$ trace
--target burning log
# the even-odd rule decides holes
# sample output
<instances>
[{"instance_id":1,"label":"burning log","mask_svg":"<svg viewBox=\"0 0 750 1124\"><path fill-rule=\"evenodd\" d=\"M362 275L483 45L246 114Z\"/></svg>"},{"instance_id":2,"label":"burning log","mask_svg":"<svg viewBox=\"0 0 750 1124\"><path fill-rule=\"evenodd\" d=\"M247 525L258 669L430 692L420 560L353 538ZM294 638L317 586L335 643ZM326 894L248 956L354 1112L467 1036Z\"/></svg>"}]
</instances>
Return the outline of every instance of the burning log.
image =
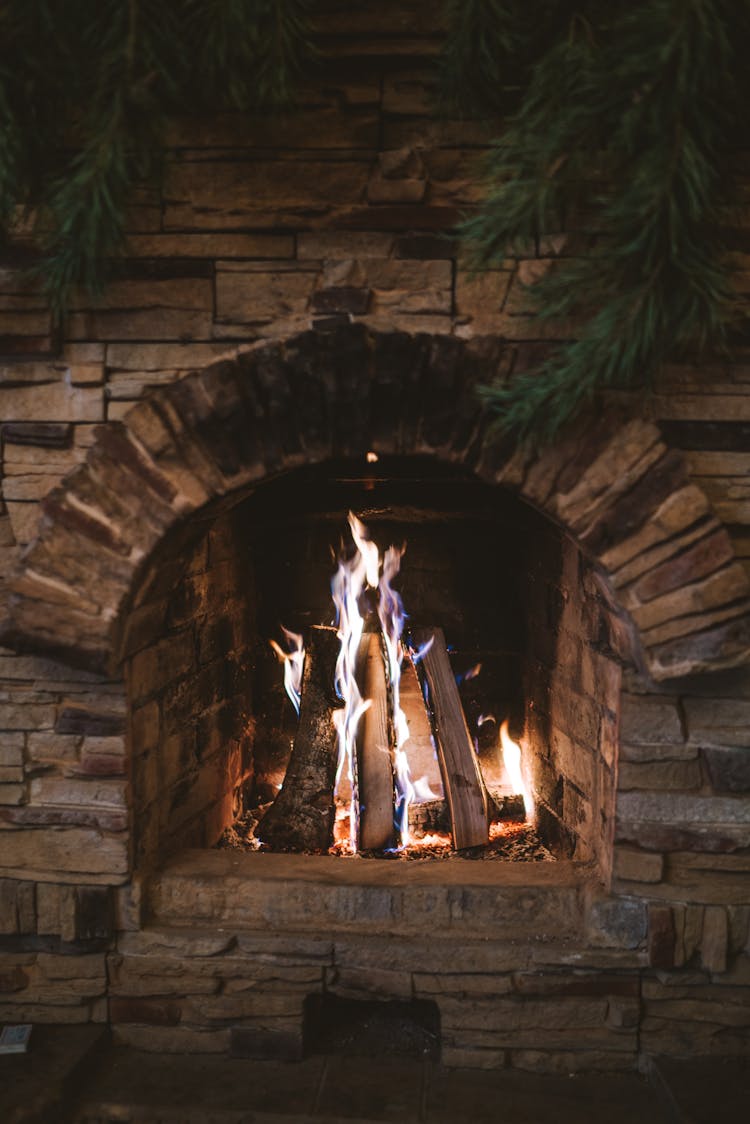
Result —
<instances>
[{"instance_id":1,"label":"burning log","mask_svg":"<svg viewBox=\"0 0 750 1124\"><path fill-rule=\"evenodd\" d=\"M430 721L415 666L407 655L401 669L400 692L401 705L408 723L409 735L403 747L408 762L410 775L415 787L414 804L444 800L443 785Z\"/></svg>"},{"instance_id":2,"label":"burning log","mask_svg":"<svg viewBox=\"0 0 750 1124\"><path fill-rule=\"evenodd\" d=\"M394 791L386 668L380 633L370 633L363 636L359 644L357 677L360 683L361 696L370 701L370 705L363 715L358 729L356 742L359 803L359 848L365 850L382 850L394 845Z\"/></svg>"},{"instance_id":3,"label":"burning log","mask_svg":"<svg viewBox=\"0 0 750 1124\"><path fill-rule=\"evenodd\" d=\"M337 762L337 738L332 716L334 709L340 705L334 690L335 664L340 649L336 629L323 626L313 626L310 630L305 655L298 729L282 788L257 830L260 840L278 851L326 851L332 842L335 809L333 795Z\"/></svg>"},{"instance_id":4,"label":"burning log","mask_svg":"<svg viewBox=\"0 0 750 1124\"><path fill-rule=\"evenodd\" d=\"M432 636L433 642L422 658L422 665L427 682L444 787L448 802L454 846L458 850L488 844L488 816L486 796L473 744L467 727L453 673L447 653L444 636L441 629L413 630L413 640L418 647L426 645Z\"/></svg>"}]
</instances>

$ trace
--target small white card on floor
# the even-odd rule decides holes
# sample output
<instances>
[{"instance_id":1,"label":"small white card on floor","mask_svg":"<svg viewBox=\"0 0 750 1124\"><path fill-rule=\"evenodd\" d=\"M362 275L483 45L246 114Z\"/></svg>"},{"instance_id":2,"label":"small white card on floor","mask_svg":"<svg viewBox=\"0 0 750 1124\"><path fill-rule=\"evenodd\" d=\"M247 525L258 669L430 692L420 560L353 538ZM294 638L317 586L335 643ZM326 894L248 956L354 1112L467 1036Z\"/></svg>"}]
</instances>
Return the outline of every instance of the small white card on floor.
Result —
<instances>
[{"instance_id":1,"label":"small white card on floor","mask_svg":"<svg viewBox=\"0 0 750 1124\"><path fill-rule=\"evenodd\" d=\"M31 1024L22 1024L20 1025L5 1025L0 1033L0 1054L22 1053L26 1052L31 1034L32 1028Z\"/></svg>"}]
</instances>

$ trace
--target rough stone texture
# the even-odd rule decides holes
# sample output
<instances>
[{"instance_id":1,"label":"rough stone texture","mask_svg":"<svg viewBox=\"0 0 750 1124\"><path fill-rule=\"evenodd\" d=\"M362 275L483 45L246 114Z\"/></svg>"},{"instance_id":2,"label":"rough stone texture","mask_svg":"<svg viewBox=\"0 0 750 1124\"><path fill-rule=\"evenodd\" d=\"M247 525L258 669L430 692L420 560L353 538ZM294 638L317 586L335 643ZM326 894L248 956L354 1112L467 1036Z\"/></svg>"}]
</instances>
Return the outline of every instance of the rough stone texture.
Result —
<instances>
[{"instance_id":1,"label":"rough stone texture","mask_svg":"<svg viewBox=\"0 0 750 1124\"><path fill-rule=\"evenodd\" d=\"M424 68L440 47L436 6L414 3L332 7L323 54L324 80L305 88L296 114L239 122L233 115L172 125L165 187L139 191L128 219L131 255L99 304L78 297L63 339L53 333L41 295L7 268L0 269L2 497L0 501L0 586L4 636L27 653L0 649L0 958L0 1019L80 1023L107 1018L103 945L112 967L111 1015L121 1039L154 1049L227 1049L232 1036L247 1049L268 1030L298 1043L303 995L325 985L358 994L399 994L410 986L442 1005L445 1060L535 1068L634 1065L637 1051L747 1053L748 991L747 812L750 636L746 576L750 570L747 367L742 358L714 369L670 366L659 376L651 426L626 412L598 420L543 456L509 455L487 432L474 387L533 367L550 350L526 312L524 289L581 239L576 232L549 232L525 257L473 278L462 263L452 227L478 197L473 158L492 138L472 123L433 119L433 76ZM245 635L206 624L219 603L231 606L231 568L197 544L229 495L296 465L371 449L457 462L541 508L583 545L588 564L548 592L561 606L566 643L538 659L557 673L544 716L527 715L527 728L548 750L538 778L540 805L572 854L596 863L613 896L587 913L589 936L559 933L549 914L547 941L527 923L544 916L539 889L502 891L506 921L473 886L415 890L413 907L433 935L375 941L357 915L365 900L377 923L412 907L406 890L344 888L315 932L281 935L270 884L258 891L268 927L218 931L223 895L185 883L170 905L185 934L143 928L150 859L218 834L247 763L235 743ZM193 956L236 962L182 974L194 987L157 995L160 963ZM113 653L132 664L133 688L126 740L123 687L72 666L102 667ZM433 909L453 928L469 925L459 942L434 940ZM500 939L495 929L516 918L526 935ZM191 516L207 520L196 540L180 537ZM179 579L169 560L189 558L195 572ZM196 915L209 927L190 952ZM629 668L626 694L618 700L621 662ZM348 931L330 939L331 916ZM210 989L226 985L224 1008ZM218 671L228 650L231 675ZM309 887L302 900L322 907Z\"/></svg>"},{"instance_id":2,"label":"rough stone texture","mask_svg":"<svg viewBox=\"0 0 750 1124\"><path fill-rule=\"evenodd\" d=\"M146 405L134 407L121 430L104 431L89 453L87 464L44 500L46 522L20 573L11 582L10 620L5 626L6 640L57 650L67 647L78 660L114 667L118 653L112 650L113 620L120 615L137 570L187 510L199 507L282 467L343 453L354 455L379 447L378 430L361 412L365 399L374 418L382 411L381 390L389 393L395 373L408 380L408 367L396 372L377 358L389 354L388 336L350 326L288 340L283 353L276 344L254 349L162 387ZM691 669L691 650L696 650L696 667L737 662L744 652L746 578L743 568L734 563L703 579L703 556L692 558L696 581L630 610L630 618L640 625L644 659L657 678ZM429 397L418 400L411 416L402 398L400 453L426 452L471 464L474 456L472 442L481 417L474 386L490 379L498 357L495 349L439 340L427 353ZM603 443L600 430L582 435L593 461L579 454L573 462L565 445L556 454L558 476L564 470L564 491L548 493L541 506L585 541L590 529L619 503L624 487L639 480L665 452L653 425L633 421L624 427L611 426ZM352 396L350 383L337 376L322 396L335 427L319 437L314 415L289 398L285 414L251 390L252 380L275 368L278 380L291 379L300 353L305 354L308 380L328 379L325 368L332 350L362 378L361 396ZM366 273L376 301L391 291L402 311L411 307L402 294L414 262L394 262L388 269L369 260ZM639 635L627 621L615 590L606 588L614 619L621 615L627 650L640 659ZM71 535L78 545L77 559L89 558L89 565L73 571L61 564L60 537ZM540 503L539 477L526 468L514 482L520 494ZM680 618L674 668L670 665L666 633L652 625ZM708 651L703 639L706 625L727 620L732 643L724 647L716 628ZM511 483L506 470L486 472L481 451L479 473ZM688 611L694 615L700 632L693 639ZM429 340L416 338L410 346L425 349ZM617 486L607 482L618 464ZM642 505L640 519L648 518L648 505ZM433 269L442 273L445 263L436 262Z\"/></svg>"}]
</instances>

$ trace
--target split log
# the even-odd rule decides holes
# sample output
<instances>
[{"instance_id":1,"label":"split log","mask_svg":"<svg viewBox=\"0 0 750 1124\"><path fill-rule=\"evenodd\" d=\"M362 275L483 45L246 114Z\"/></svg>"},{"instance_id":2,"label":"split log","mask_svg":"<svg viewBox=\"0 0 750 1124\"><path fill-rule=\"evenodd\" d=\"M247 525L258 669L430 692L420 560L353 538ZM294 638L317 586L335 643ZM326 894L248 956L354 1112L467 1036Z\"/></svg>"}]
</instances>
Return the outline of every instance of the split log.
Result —
<instances>
[{"instance_id":1,"label":"split log","mask_svg":"<svg viewBox=\"0 0 750 1124\"><path fill-rule=\"evenodd\" d=\"M409 737L402 747L408 761L410 777L423 790L431 792L431 796L416 796L413 803L433 802L437 800L444 800L443 784L430 721L420 683L412 660L408 657L403 660L400 684L400 703L409 727Z\"/></svg>"},{"instance_id":2,"label":"split log","mask_svg":"<svg viewBox=\"0 0 750 1124\"><path fill-rule=\"evenodd\" d=\"M332 711L340 704L334 688L335 666L340 646L335 628L313 625L308 634L303 672L299 722L294 744L282 788L260 825L256 834L262 842L279 851L326 851L332 843L335 809L333 797L338 751Z\"/></svg>"},{"instance_id":3,"label":"split log","mask_svg":"<svg viewBox=\"0 0 750 1124\"><path fill-rule=\"evenodd\" d=\"M389 695L383 649L380 633L364 634L360 642L357 664L357 679L362 697L372 702L360 720L356 741L359 808L359 849L364 850L382 850L392 846L394 841L394 784L389 717Z\"/></svg>"},{"instance_id":4,"label":"split log","mask_svg":"<svg viewBox=\"0 0 750 1124\"><path fill-rule=\"evenodd\" d=\"M458 850L488 844L488 817L486 797L473 744L467 727L454 676L447 653L444 636L441 629L419 629L412 632L414 644L421 647L433 637L433 643L422 659L422 666L429 690L429 702L432 713L444 787L449 807L454 847Z\"/></svg>"}]
</instances>

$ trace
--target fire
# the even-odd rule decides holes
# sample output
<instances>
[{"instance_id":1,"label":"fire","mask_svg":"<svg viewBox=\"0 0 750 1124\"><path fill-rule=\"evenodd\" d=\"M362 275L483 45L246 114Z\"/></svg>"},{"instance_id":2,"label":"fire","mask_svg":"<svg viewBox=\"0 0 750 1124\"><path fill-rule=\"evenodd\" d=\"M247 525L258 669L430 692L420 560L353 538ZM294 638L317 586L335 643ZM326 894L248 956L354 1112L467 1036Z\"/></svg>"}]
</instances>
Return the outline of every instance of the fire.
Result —
<instances>
[{"instance_id":1,"label":"fire","mask_svg":"<svg viewBox=\"0 0 750 1124\"><path fill-rule=\"evenodd\" d=\"M397 839L396 850L403 856L448 853L452 847L451 836L433 827L443 825L436 812L421 806L444 799L444 794L433 792L426 774L412 780L407 751L421 774L433 764L424 762L425 731L418 729L423 711L409 712L416 722L415 743L423 748L409 750L410 729L402 703L402 666L405 656L416 666L434 644L434 635L417 650L405 650L403 637L406 615L401 597L393 585L400 571L405 546L390 546L382 556L363 522L352 511L347 518L354 549L341 550L331 584L339 648L335 668L335 690L343 705L332 712L338 750L334 794L336 810L331 853L355 855L360 845L360 782L358 778L358 753L362 759L365 779L369 777L375 749L388 753L391 767L376 773L381 809L388 808L388 790L390 786ZM282 627L286 646L270 641L283 666L285 688L299 715L305 652L302 637ZM534 809L530 789L525 782L521 746L509 736L509 723L505 719L500 729L503 763L512 792L523 796L527 821L533 819ZM367 663L376 647L368 643L375 613L383 647L387 693L378 666ZM403 700L407 709L414 704L412 695L426 692L426 680L420 684L409 668L403 687ZM357 734L361 719L374 702L362 694L371 688L375 695L376 743L368 721L363 734ZM391 814L386 811L375 834L386 848ZM412 802L419 806L414 829L416 838L410 838L409 811ZM461 681L479 676L482 665L478 663L456 678ZM494 714L482 713L477 720L477 728L496 721ZM505 825L490 832L490 842L515 828ZM429 719L425 712L429 740L435 753L434 727L429 733ZM362 670L363 659L369 670Z\"/></svg>"},{"instance_id":2,"label":"fire","mask_svg":"<svg viewBox=\"0 0 750 1124\"><path fill-rule=\"evenodd\" d=\"M527 820L532 820L534 816L534 803L530 792L524 780L522 769L522 755L521 746L510 737L508 720L506 719L501 726L500 733L504 763L513 792L523 796Z\"/></svg>"},{"instance_id":3,"label":"fire","mask_svg":"<svg viewBox=\"0 0 750 1124\"><path fill-rule=\"evenodd\" d=\"M299 716L302 678L304 662L304 649L302 636L288 630L282 624L281 629L289 646L289 650L285 652L275 640L270 640L270 645L284 666L284 684L286 692L293 704L296 712Z\"/></svg>"},{"instance_id":4,"label":"fire","mask_svg":"<svg viewBox=\"0 0 750 1124\"><path fill-rule=\"evenodd\" d=\"M388 670L391 688L395 746L394 758L397 794L396 811L396 825L402 847L408 845L409 839L408 816L409 805L414 795L408 761L403 748L409 737L409 729L405 714L400 705L400 689L401 669L404 653L401 640L405 618L402 600L397 591L393 590L391 582L398 573L404 550L391 546L386 552L383 565L383 572L379 585L379 595L378 613L388 656Z\"/></svg>"},{"instance_id":5,"label":"fire","mask_svg":"<svg viewBox=\"0 0 750 1124\"><path fill-rule=\"evenodd\" d=\"M400 704L399 688L403 650L401 638L406 617L400 596L391 585L399 571L404 548L390 546L381 560L377 545L369 539L367 527L350 511L348 521L356 551L352 558L341 555L332 583L332 592L341 647L336 668L336 690L345 704L334 716L339 740L339 753L335 793L338 805L349 804L349 846L352 851L357 851L358 835L357 814L359 794L357 784L356 735L360 719L371 703L362 697L355 676L357 656L365 622L360 607L360 599L367 588L378 591L378 616L387 651L387 669L391 692L394 735L394 769L397 789L396 824L402 847L408 840L408 808L413 795L408 763L403 747L409 736L408 724ZM336 846L341 847L341 824L336 829Z\"/></svg>"},{"instance_id":6,"label":"fire","mask_svg":"<svg viewBox=\"0 0 750 1124\"><path fill-rule=\"evenodd\" d=\"M357 819L358 797L356 749L356 735L359 722L370 702L362 698L356 679L356 662L365 622L359 607L359 599L367 586L377 587L379 574L379 562L377 546L366 538L367 532L363 524L350 512L348 521L357 550L352 558L340 557L338 567L331 584L340 644L335 674L336 691L345 705L333 714L338 736L338 758L335 793L339 804L344 796L342 780L347 779L352 794L349 800L349 838L352 851L357 851Z\"/></svg>"}]
</instances>

